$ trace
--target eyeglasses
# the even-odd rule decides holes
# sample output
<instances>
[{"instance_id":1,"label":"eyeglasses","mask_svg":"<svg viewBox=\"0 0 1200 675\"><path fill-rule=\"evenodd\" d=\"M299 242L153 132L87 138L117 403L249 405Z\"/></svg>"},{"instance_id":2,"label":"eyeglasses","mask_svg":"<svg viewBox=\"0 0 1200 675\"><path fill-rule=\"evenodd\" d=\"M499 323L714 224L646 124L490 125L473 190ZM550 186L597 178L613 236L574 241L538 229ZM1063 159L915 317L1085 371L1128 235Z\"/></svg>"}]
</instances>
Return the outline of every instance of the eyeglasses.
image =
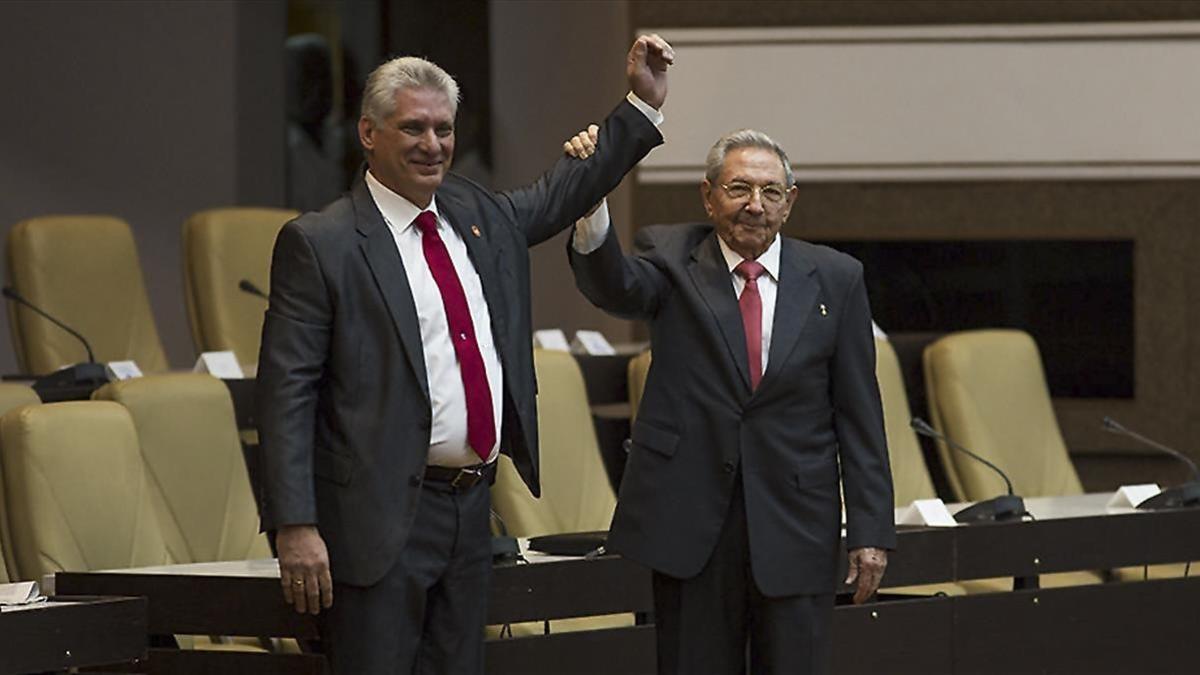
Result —
<instances>
[{"instance_id":1,"label":"eyeglasses","mask_svg":"<svg viewBox=\"0 0 1200 675\"><path fill-rule=\"evenodd\" d=\"M729 184L721 184L722 188L731 199L749 201L754 193L758 192L762 201L771 204L781 204L786 198L789 189L779 183L773 183L761 186L736 181Z\"/></svg>"}]
</instances>

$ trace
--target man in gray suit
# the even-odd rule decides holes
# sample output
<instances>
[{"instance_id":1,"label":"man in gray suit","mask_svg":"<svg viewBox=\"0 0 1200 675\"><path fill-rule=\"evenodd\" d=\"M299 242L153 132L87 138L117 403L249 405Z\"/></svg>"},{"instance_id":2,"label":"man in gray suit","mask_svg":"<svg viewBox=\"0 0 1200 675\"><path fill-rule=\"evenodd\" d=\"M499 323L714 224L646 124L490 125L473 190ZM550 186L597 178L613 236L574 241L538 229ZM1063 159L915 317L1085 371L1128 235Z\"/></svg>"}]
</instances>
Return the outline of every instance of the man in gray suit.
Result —
<instances>
[{"instance_id":1,"label":"man in gray suit","mask_svg":"<svg viewBox=\"0 0 1200 675\"><path fill-rule=\"evenodd\" d=\"M626 61L631 93L606 120L603 151L587 162L564 158L531 186L496 195L448 171L453 154L457 85L445 71L428 61L405 56L376 68L367 82L359 131L369 167L344 198L286 224L276 240L259 364L257 397L264 480L264 528L275 532L284 597L300 612L321 613L322 638L336 674L483 672L483 628L491 563L488 488L499 452L508 454L533 493L538 494L537 428L530 316L528 248L557 234L604 196L662 138L656 129L673 52L661 37L644 35L636 40Z\"/></svg>"},{"instance_id":2,"label":"man in gray suit","mask_svg":"<svg viewBox=\"0 0 1200 675\"><path fill-rule=\"evenodd\" d=\"M895 540L892 491L879 393L874 375L874 344L861 264L829 248L778 235L798 194L785 152L764 133L744 129L721 138L710 151L700 193L710 224L643 227L638 233L633 255L625 256L602 208L578 224L568 251L579 288L595 305L619 316L649 321L653 355L607 547L652 568L660 674L744 673L748 658L752 673L821 673L830 668L830 633L841 521L839 481L844 491L851 583L857 583L855 602L863 602L876 590ZM594 144L585 133L568 143L586 154Z\"/></svg>"}]
</instances>

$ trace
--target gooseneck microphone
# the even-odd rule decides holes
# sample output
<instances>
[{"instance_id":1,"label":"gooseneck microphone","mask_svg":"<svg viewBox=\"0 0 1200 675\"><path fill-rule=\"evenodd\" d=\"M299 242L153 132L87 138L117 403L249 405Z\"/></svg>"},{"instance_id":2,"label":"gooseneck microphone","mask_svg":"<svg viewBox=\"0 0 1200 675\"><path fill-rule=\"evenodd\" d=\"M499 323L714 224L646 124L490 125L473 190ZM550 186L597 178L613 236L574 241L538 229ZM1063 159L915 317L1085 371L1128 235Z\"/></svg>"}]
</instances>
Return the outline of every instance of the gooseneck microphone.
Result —
<instances>
[{"instance_id":1,"label":"gooseneck microphone","mask_svg":"<svg viewBox=\"0 0 1200 675\"><path fill-rule=\"evenodd\" d=\"M83 345L86 351L88 359L88 363L95 363L94 353L90 345L84 336L61 321L30 302L17 292L10 286L4 286L0 291L4 297L28 308L50 321L80 341Z\"/></svg>"},{"instance_id":2,"label":"gooseneck microphone","mask_svg":"<svg viewBox=\"0 0 1200 675\"><path fill-rule=\"evenodd\" d=\"M1200 505L1200 469L1192 459L1180 452L1128 429L1108 416L1104 416L1102 428L1107 432L1126 436L1171 456L1187 465L1192 473L1192 480L1178 486L1161 491L1160 493L1137 504L1138 509L1152 510L1187 507Z\"/></svg>"},{"instance_id":3,"label":"gooseneck microphone","mask_svg":"<svg viewBox=\"0 0 1200 675\"><path fill-rule=\"evenodd\" d=\"M259 297L265 300L269 300L268 295L248 279L241 279L238 283L238 288L245 293Z\"/></svg>"},{"instance_id":4,"label":"gooseneck microphone","mask_svg":"<svg viewBox=\"0 0 1200 675\"><path fill-rule=\"evenodd\" d=\"M998 474L1006 484L1007 494L979 502L963 509L954 514L955 520L961 523L1014 520L1019 519L1027 513L1022 497L1015 495L1011 481L1001 469L991 462L960 445L937 431L923 419L915 417L910 420L910 427L918 434L945 442L951 448L962 453L987 466Z\"/></svg>"},{"instance_id":5,"label":"gooseneck microphone","mask_svg":"<svg viewBox=\"0 0 1200 675\"><path fill-rule=\"evenodd\" d=\"M51 322L80 341L85 349L88 361L65 368L38 378L33 385L45 401L49 400L43 391L59 388L86 385L90 386L105 382L108 378L103 364L97 364L90 344L83 335L25 298L10 286L4 286L0 291L5 298L28 308Z\"/></svg>"}]
</instances>

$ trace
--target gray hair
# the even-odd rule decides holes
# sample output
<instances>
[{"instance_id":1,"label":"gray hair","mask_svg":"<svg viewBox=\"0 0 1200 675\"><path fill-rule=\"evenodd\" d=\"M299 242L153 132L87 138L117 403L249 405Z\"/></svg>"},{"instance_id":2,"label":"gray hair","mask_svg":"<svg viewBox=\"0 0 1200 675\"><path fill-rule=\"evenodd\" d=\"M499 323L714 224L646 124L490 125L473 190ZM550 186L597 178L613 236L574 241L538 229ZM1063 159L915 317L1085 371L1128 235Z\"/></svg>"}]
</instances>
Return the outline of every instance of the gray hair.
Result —
<instances>
[{"instance_id":1,"label":"gray hair","mask_svg":"<svg viewBox=\"0 0 1200 675\"><path fill-rule=\"evenodd\" d=\"M450 102L452 113L456 113L460 97L458 84L445 70L428 60L419 57L407 56L392 59L378 66L369 76L364 89L361 114L376 123L381 123L395 111L395 95L403 89L431 89L443 92Z\"/></svg>"},{"instance_id":2,"label":"gray hair","mask_svg":"<svg viewBox=\"0 0 1200 675\"><path fill-rule=\"evenodd\" d=\"M719 139L712 147L707 155L705 177L710 183L715 183L720 175L726 155L729 151L741 148L760 148L772 151L779 157L785 172L786 186L790 188L794 183L794 176L787 156L783 148L763 132L751 129L740 129L726 134Z\"/></svg>"}]
</instances>

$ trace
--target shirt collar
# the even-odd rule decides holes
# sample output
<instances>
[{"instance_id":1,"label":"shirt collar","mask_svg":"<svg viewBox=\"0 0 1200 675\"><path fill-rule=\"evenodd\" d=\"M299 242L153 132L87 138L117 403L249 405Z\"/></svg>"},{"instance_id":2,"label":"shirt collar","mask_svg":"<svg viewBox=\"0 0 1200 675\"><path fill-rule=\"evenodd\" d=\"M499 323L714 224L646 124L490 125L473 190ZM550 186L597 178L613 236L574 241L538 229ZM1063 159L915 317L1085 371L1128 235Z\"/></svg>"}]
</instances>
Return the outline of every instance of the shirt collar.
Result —
<instances>
[{"instance_id":1,"label":"shirt collar","mask_svg":"<svg viewBox=\"0 0 1200 675\"><path fill-rule=\"evenodd\" d=\"M777 233L773 241L767 250L756 259L761 264L773 280L778 284L781 253L781 243L782 235ZM734 275L734 268L745 259L741 255L731 249L725 241L718 235L717 237L721 251L730 273Z\"/></svg>"},{"instance_id":2,"label":"shirt collar","mask_svg":"<svg viewBox=\"0 0 1200 675\"><path fill-rule=\"evenodd\" d=\"M437 218L439 230L441 226L441 219L438 211L435 194L427 208L421 209L406 198L393 191L377 179L368 168L365 177L366 184L371 195L389 227L398 234L404 233L413 226L416 217L423 211L431 211Z\"/></svg>"}]
</instances>

